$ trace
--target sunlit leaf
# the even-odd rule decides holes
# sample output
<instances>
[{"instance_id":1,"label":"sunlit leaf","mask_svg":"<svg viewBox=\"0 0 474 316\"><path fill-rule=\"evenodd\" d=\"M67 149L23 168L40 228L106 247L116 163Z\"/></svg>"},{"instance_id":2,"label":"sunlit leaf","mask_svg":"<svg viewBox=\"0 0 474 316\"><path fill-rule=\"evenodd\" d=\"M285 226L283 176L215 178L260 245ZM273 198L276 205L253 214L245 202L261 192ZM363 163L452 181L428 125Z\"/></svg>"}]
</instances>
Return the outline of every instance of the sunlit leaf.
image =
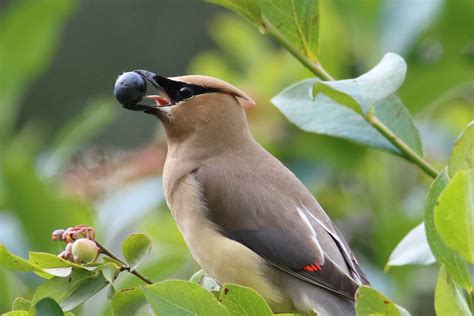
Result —
<instances>
[{"instance_id":1,"label":"sunlit leaf","mask_svg":"<svg viewBox=\"0 0 474 316\"><path fill-rule=\"evenodd\" d=\"M27 311L30 309L31 305L31 301L28 300L22 297L19 297L15 299L12 306L12 310L14 311L18 311L23 310Z\"/></svg>"},{"instance_id":2,"label":"sunlit leaf","mask_svg":"<svg viewBox=\"0 0 474 316\"><path fill-rule=\"evenodd\" d=\"M437 315L458 315L471 316L469 309L461 289L450 279L447 271L444 265L442 265L439 274L435 292L435 310Z\"/></svg>"},{"instance_id":3,"label":"sunlit leaf","mask_svg":"<svg viewBox=\"0 0 474 316\"><path fill-rule=\"evenodd\" d=\"M0 267L3 268L12 270L16 271L27 272L33 272L40 276L40 277L48 279L52 278L53 274L48 273L43 269L37 265L27 260L17 256L9 252L8 251L3 244L0 244Z\"/></svg>"},{"instance_id":4,"label":"sunlit leaf","mask_svg":"<svg viewBox=\"0 0 474 316\"><path fill-rule=\"evenodd\" d=\"M361 109L364 113L368 113L377 103L396 92L403 82L406 72L407 67L405 61L399 56L392 53L387 53L383 58L376 66L366 73L356 78L336 81L317 81L314 86L313 95L319 94L318 86L323 85L329 87L338 92L343 93L351 98L358 103ZM340 104L349 106L349 104L340 102L342 98L337 98L335 93L329 96L325 90L327 96L333 98L333 95Z\"/></svg>"},{"instance_id":5,"label":"sunlit leaf","mask_svg":"<svg viewBox=\"0 0 474 316\"><path fill-rule=\"evenodd\" d=\"M317 58L319 39L319 8L317 0L259 0L263 16L274 26L280 31L287 40L307 57L316 62Z\"/></svg>"},{"instance_id":6,"label":"sunlit leaf","mask_svg":"<svg viewBox=\"0 0 474 316\"><path fill-rule=\"evenodd\" d=\"M427 265L436 262L436 260L433 255L427 241L424 223L421 223L409 232L395 248L390 256L386 265L386 269L391 266L398 266L410 264L416 264Z\"/></svg>"},{"instance_id":7,"label":"sunlit leaf","mask_svg":"<svg viewBox=\"0 0 474 316\"><path fill-rule=\"evenodd\" d=\"M140 310L141 310L148 304L143 293L141 289L137 287L130 289L125 289L120 291L115 294L112 300L112 309L113 315L118 316L130 316L137 315Z\"/></svg>"},{"instance_id":8,"label":"sunlit leaf","mask_svg":"<svg viewBox=\"0 0 474 316\"><path fill-rule=\"evenodd\" d=\"M3 244L0 244L0 267L17 271L29 272L30 271L41 271L38 265L33 264L27 260L12 254L7 250Z\"/></svg>"},{"instance_id":9,"label":"sunlit leaf","mask_svg":"<svg viewBox=\"0 0 474 316\"><path fill-rule=\"evenodd\" d=\"M389 299L374 289L368 286L360 286L356 293L356 302L355 306L356 310L358 316L381 315L389 316L410 315L404 309L396 305Z\"/></svg>"},{"instance_id":10,"label":"sunlit leaf","mask_svg":"<svg viewBox=\"0 0 474 316\"><path fill-rule=\"evenodd\" d=\"M450 176L454 176L458 170L465 170L474 169L474 121L472 121L457 139L454 145L449 162L448 168Z\"/></svg>"},{"instance_id":11,"label":"sunlit leaf","mask_svg":"<svg viewBox=\"0 0 474 316\"><path fill-rule=\"evenodd\" d=\"M267 315L269 316L273 315L271 308L268 305L263 297L259 295L256 291L250 288L232 284L225 284L221 292L219 299L228 310L231 316L247 315L250 316L263 316Z\"/></svg>"},{"instance_id":12,"label":"sunlit leaf","mask_svg":"<svg viewBox=\"0 0 474 316\"><path fill-rule=\"evenodd\" d=\"M47 297L46 297L37 302L34 307L35 312L36 316L63 316L64 314L61 308L56 301L51 298Z\"/></svg>"},{"instance_id":13,"label":"sunlit leaf","mask_svg":"<svg viewBox=\"0 0 474 316\"><path fill-rule=\"evenodd\" d=\"M473 171L467 171L460 170L456 174L450 181L440 195L437 204L434 209L434 220L437 230L447 245L453 249L470 262L474 264L474 188Z\"/></svg>"},{"instance_id":14,"label":"sunlit leaf","mask_svg":"<svg viewBox=\"0 0 474 316\"><path fill-rule=\"evenodd\" d=\"M150 303L155 313L162 315L211 315L222 316L229 315L227 309L209 292L202 288L198 285L190 282L175 280L170 280L143 287L142 289L148 302Z\"/></svg>"},{"instance_id":15,"label":"sunlit leaf","mask_svg":"<svg viewBox=\"0 0 474 316\"><path fill-rule=\"evenodd\" d=\"M50 253L40 252L29 252L29 262L37 265L42 268L54 268L73 267L82 269L84 266L65 260L61 258L56 255Z\"/></svg>"},{"instance_id":16,"label":"sunlit leaf","mask_svg":"<svg viewBox=\"0 0 474 316\"><path fill-rule=\"evenodd\" d=\"M317 62L317 58L319 39L319 10L318 1L314 0L210 0L210 2L222 5L244 16L252 22L264 32L271 27L276 29L287 42L298 50L304 55L313 61Z\"/></svg>"},{"instance_id":17,"label":"sunlit leaf","mask_svg":"<svg viewBox=\"0 0 474 316\"><path fill-rule=\"evenodd\" d=\"M246 18L252 22L257 25L261 25L262 21L261 12L258 0L208 0L209 2L221 5L231 10L232 10Z\"/></svg>"},{"instance_id":18,"label":"sunlit leaf","mask_svg":"<svg viewBox=\"0 0 474 316\"><path fill-rule=\"evenodd\" d=\"M143 263L146 258L151 250L151 246L152 247L150 238L143 234L132 234L125 239L122 244L122 251L127 262L130 266L131 271L135 270L139 265Z\"/></svg>"},{"instance_id":19,"label":"sunlit leaf","mask_svg":"<svg viewBox=\"0 0 474 316\"><path fill-rule=\"evenodd\" d=\"M318 94L314 100L311 96L311 88L318 79L308 79L287 87L271 100L285 116L293 123L304 130L310 132L337 137L402 155L397 149L365 120L363 116L322 94ZM422 151L419 135L408 112L401 101L395 95L391 95L379 102L375 108L375 116L418 153Z\"/></svg>"},{"instance_id":20,"label":"sunlit leaf","mask_svg":"<svg viewBox=\"0 0 474 316\"><path fill-rule=\"evenodd\" d=\"M64 311L69 311L75 308L97 293L107 285L109 284L100 271L93 271L93 272L82 269L74 269L71 275L65 278L54 278L46 282L39 286L34 295L32 301L33 306L39 301L45 297L49 297L57 301Z\"/></svg>"},{"instance_id":21,"label":"sunlit leaf","mask_svg":"<svg viewBox=\"0 0 474 316\"><path fill-rule=\"evenodd\" d=\"M201 281L206 274L204 270L202 269L193 274L189 280L189 281L193 283L200 284L201 282Z\"/></svg>"},{"instance_id":22,"label":"sunlit leaf","mask_svg":"<svg viewBox=\"0 0 474 316\"><path fill-rule=\"evenodd\" d=\"M445 265L450 275L459 285L468 290L472 290L472 288L467 263L461 256L447 246L436 229L434 219L434 209L439 196L448 183L447 169L444 169L433 182L426 200L424 216L424 220L427 239L433 254L438 262Z\"/></svg>"},{"instance_id":23,"label":"sunlit leaf","mask_svg":"<svg viewBox=\"0 0 474 316\"><path fill-rule=\"evenodd\" d=\"M29 312L27 311L12 311L2 314L2 316L29 316Z\"/></svg>"},{"instance_id":24,"label":"sunlit leaf","mask_svg":"<svg viewBox=\"0 0 474 316\"><path fill-rule=\"evenodd\" d=\"M117 277L120 272L119 267L118 265L112 262L110 262L105 264L100 268L102 269L102 273L104 276L104 277L109 283L113 283Z\"/></svg>"},{"instance_id":25,"label":"sunlit leaf","mask_svg":"<svg viewBox=\"0 0 474 316\"><path fill-rule=\"evenodd\" d=\"M211 276L207 275L205 271L201 269L201 270L197 271L190 279L190 282L198 284L205 289L211 292L214 291L218 291L220 290L220 286L218 282L213 278Z\"/></svg>"}]
</instances>

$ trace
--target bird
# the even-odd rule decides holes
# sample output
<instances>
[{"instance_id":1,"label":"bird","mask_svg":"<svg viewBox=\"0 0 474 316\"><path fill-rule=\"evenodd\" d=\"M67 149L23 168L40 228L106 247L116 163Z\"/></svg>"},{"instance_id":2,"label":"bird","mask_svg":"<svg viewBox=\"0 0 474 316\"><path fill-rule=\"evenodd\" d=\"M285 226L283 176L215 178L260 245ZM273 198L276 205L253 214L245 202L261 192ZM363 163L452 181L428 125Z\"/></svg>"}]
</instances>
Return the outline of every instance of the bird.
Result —
<instances>
[{"instance_id":1,"label":"bird","mask_svg":"<svg viewBox=\"0 0 474 316\"><path fill-rule=\"evenodd\" d=\"M168 148L162 179L166 202L193 257L206 273L221 283L232 283L252 288L262 295L274 312L296 312L307 315L355 315L355 294L359 286L370 284L343 235L310 192L294 174L255 140L250 132L245 110L256 105L254 100L241 90L222 80L202 75L191 75L176 77L165 77L146 70L136 70L119 76L115 88L115 95L125 108L145 112L158 118L164 126ZM158 89L158 95L145 95L147 82ZM154 104L139 104L145 100Z\"/></svg>"}]
</instances>

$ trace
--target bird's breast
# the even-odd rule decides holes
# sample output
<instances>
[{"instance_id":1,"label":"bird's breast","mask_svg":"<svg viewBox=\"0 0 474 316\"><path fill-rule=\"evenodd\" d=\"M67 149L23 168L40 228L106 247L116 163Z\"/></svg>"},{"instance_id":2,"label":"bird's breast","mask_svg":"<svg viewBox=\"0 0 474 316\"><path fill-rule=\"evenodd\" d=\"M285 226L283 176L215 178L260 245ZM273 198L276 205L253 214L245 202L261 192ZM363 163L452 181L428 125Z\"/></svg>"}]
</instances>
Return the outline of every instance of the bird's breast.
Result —
<instances>
[{"instance_id":1,"label":"bird's breast","mask_svg":"<svg viewBox=\"0 0 474 316\"><path fill-rule=\"evenodd\" d=\"M228 283L235 283L253 288L271 302L282 302L282 294L271 283L266 276L269 268L264 259L243 245L223 236L218 229L206 216L207 209L202 197L202 189L192 174L175 185L173 190L166 195L168 205L172 212L177 224L190 251L197 263L209 274L223 284Z\"/></svg>"}]
</instances>

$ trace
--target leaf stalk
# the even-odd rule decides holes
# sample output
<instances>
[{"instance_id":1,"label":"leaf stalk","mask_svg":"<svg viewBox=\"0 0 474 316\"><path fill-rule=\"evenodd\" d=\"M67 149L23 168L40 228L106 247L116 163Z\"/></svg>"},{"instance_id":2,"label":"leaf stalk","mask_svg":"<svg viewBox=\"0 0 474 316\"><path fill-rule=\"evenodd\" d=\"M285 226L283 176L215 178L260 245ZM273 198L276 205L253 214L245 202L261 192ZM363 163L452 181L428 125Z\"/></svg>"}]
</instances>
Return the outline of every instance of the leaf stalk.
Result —
<instances>
[{"instance_id":1,"label":"leaf stalk","mask_svg":"<svg viewBox=\"0 0 474 316\"><path fill-rule=\"evenodd\" d=\"M115 260L121 264L120 269L120 271L127 271L143 281L148 284L153 284L153 281L136 270L130 270L130 266L128 265L121 259L96 241L95 240L96 246L100 249L101 253Z\"/></svg>"},{"instance_id":2,"label":"leaf stalk","mask_svg":"<svg viewBox=\"0 0 474 316\"><path fill-rule=\"evenodd\" d=\"M420 156L409 146L394 133L371 112L366 117L367 122L373 126L376 130L398 149L407 160L418 166L421 170L432 178L436 178L438 172L425 160ZM271 36L276 40L284 47L309 70L319 78L325 81L333 81L335 80L323 67L318 61L313 61L306 56L285 37L273 24L263 17L263 31Z\"/></svg>"}]
</instances>

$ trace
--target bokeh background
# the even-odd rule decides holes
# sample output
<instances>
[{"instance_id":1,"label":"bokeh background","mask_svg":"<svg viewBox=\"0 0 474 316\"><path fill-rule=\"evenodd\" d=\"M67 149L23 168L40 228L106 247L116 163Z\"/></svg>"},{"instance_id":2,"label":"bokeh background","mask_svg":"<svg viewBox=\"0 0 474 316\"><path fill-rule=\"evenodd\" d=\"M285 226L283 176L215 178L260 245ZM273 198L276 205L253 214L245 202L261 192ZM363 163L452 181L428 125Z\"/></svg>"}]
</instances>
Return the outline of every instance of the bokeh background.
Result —
<instances>
[{"instance_id":1,"label":"bokeh background","mask_svg":"<svg viewBox=\"0 0 474 316\"><path fill-rule=\"evenodd\" d=\"M116 78L122 71L145 69L167 76L187 74L206 74L221 78L239 87L257 100L258 106L247 114L255 138L280 159L303 180L344 233L356 253L374 286L416 315L433 315L433 293L437 272L435 267L393 267L384 273L384 267L392 250L408 231L422 221L423 203L431 180L403 160L384 153L330 137L305 133L290 124L270 102L271 98L289 84L312 76L292 56L240 17L216 6L196 0L101 0L34 0L28 1L0 0L0 241L11 251L26 257L29 250L60 253L62 246L49 240L51 230L83 223L95 226L101 242L119 254L121 241L131 232L143 232L152 238L154 246L150 257L141 270L155 281L171 278L188 278L199 268L190 256L164 203L160 175L166 152L163 130L157 120L142 113L126 111L113 99L112 90ZM474 2L470 0L337 0L320 2L320 59L325 68L337 79L354 77L372 68L388 50L402 55L408 63L408 74L399 94L413 115L421 132L427 159L439 168L445 163L454 139L474 117ZM32 274L18 274L0 269L0 313L9 310L15 296L29 297L41 280ZM107 314L111 312L104 292L85 303L79 313L86 315ZM119 288L140 284L133 277L122 275L118 281Z\"/></svg>"}]
</instances>

